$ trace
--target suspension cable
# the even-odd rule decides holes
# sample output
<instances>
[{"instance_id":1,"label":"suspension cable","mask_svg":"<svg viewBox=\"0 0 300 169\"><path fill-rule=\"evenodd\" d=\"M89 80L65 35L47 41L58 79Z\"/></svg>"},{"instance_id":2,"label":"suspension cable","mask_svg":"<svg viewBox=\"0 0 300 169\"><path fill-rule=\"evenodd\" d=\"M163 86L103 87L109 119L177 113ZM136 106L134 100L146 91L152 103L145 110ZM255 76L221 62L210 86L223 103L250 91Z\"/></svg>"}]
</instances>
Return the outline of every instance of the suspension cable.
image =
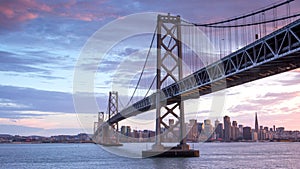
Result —
<instances>
[{"instance_id":1,"label":"suspension cable","mask_svg":"<svg viewBox=\"0 0 300 169\"><path fill-rule=\"evenodd\" d=\"M204 24L190 23L186 21L184 21L184 22L195 25L196 26L209 26L216 25L224 23L226 23L237 20L245 18L261 13L268 11L272 9L276 8L285 4L289 4L291 2L295 0L287 0L287 1L280 3L276 5L276 4L266 8L264 8L255 12L254 12L241 16L230 19L217 22Z\"/></svg>"},{"instance_id":2,"label":"suspension cable","mask_svg":"<svg viewBox=\"0 0 300 169\"><path fill-rule=\"evenodd\" d=\"M139 85L143 74L148 60L152 46L156 35L157 27L157 25L153 34L149 50L148 51L145 62L144 63L142 71L139 77L138 81L136 85L133 93L131 97L126 106L127 107L129 105L133 98L135 93L136 93L137 89Z\"/></svg>"},{"instance_id":3,"label":"suspension cable","mask_svg":"<svg viewBox=\"0 0 300 169\"><path fill-rule=\"evenodd\" d=\"M118 99L119 102L123 110L124 107L125 109L125 107L122 101L121 100L123 99Z\"/></svg>"},{"instance_id":4,"label":"suspension cable","mask_svg":"<svg viewBox=\"0 0 300 169\"><path fill-rule=\"evenodd\" d=\"M144 98L147 97L147 96L149 93L157 77L157 75L155 75L146 93L144 96ZM171 44L172 38L170 38L170 39L167 46L169 47L167 48L169 48ZM173 35L175 32L175 28L173 31Z\"/></svg>"},{"instance_id":5,"label":"suspension cable","mask_svg":"<svg viewBox=\"0 0 300 169\"><path fill-rule=\"evenodd\" d=\"M150 86L147 91L144 97L144 98L147 97L147 96L151 89L154 83L156 78L157 78L157 76L156 74L152 81Z\"/></svg>"},{"instance_id":6,"label":"suspension cable","mask_svg":"<svg viewBox=\"0 0 300 169\"><path fill-rule=\"evenodd\" d=\"M267 23L274 22L282 20L284 20L292 18L299 17L300 15L300 13L296 14L290 16L274 19L265 21L261 21L253 23L243 24L227 25L205 25L201 24L187 25L183 24L180 26L195 26L202 27L219 28L224 28L241 27L245 27L249 26L265 24Z\"/></svg>"}]
</instances>

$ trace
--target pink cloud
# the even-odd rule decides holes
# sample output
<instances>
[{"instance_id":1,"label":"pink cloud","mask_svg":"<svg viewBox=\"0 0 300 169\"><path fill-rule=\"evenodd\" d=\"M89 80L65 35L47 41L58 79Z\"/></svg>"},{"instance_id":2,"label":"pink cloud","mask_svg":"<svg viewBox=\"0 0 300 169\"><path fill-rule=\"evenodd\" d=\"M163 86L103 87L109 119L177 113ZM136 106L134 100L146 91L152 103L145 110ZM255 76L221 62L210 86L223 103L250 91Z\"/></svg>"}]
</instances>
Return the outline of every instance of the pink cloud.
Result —
<instances>
[{"instance_id":1,"label":"pink cloud","mask_svg":"<svg viewBox=\"0 0 300 169\"><path fill-rule=\"evenodd\" d=\"M26 21L35 19L39 17L39 13L44 12L51 12L52 8L49 6L45 4L37 3L36 1L32 0L16 0L14 1L0 1L0 26L6 28L11 28L15 26L15 25Z\"/></svg>"},{"instance_id":2,"label":"pink cloud","mask_svg":"<svg viewBox=\"0 0 300 169\"><path fill-rule=\"evenodd\" d=\"M106 0L88 1L80 2L73 0L71 0L68 2L59 3L53 6L55 15L71 19L79 20L84 21L93 21L102 20L107 17L118 17L114 14L113 13L114 9L106 4L104 4L108 1Z\"/></svg>"},{"instance_id":3,"label":"pink cloud","mask_svg":"<svg viewBox=\"0 0 300 169\"><path fill-rule=\"evenodd\" d=\"M105 4L106 0L90 1L79 2L75 0L71 0L63 2L59 1L55 2L45 2L33 0L15 0L13 1L0 1L0 29L8 29L17 28L19 24L28 21L33 20L40 17L52 17L72 19L76 20L89 21L102 20L108 17L118 17L113 14L113 9Z\"/></svg>"},{"instance_id":4,"label":"pink cloud","mask_svg":"<svg viewBox=\"0 0 300 169\"><path fill-rule=\"evenodd\" d=\"M14 11L12 9L8 9L4 7L0 6L0 13L1 13L8 18L12 18L14 15Z\"/></svg>"},{"instance_id":5,"label":"pink cloud","mask_svg":"<svg viewBox=\"0 0 300 169\"><path fill-rule=\"evenodd\" d=\"M63 13L59 14L60 16L68 18L80 20L85 21L92 21L96 19L96 17L92 14L78 14L66 13Z\"/></svg>"}]
</instances>

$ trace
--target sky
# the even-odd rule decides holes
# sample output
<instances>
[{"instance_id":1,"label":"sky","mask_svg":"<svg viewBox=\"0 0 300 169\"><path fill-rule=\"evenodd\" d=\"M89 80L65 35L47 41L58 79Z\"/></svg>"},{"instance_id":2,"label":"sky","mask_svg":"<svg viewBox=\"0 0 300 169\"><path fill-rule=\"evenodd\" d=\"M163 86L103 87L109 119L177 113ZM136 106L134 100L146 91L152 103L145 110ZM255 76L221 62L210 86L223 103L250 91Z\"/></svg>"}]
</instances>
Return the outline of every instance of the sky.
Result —
<instances>
[{"instance_id":1,"label":"sky","mask_svg":"<svg viewBox=\"0 0 300 169\"><path fill-rule=\"evenodd\" d=\"M133 90L132 90L140 72L150 43L155 24L153 17L156 13L169 13L179 15L188 20L197 23L206 23L240 15L261 8L274 2L270 0L260 1L237 1L233 0L223 1L214 0L208 1L191 0L183 1L178 0L150 1L126 0L122 1L114 0L69 0L57 1L35 0L16 0L10 1L0 0L0 7L0 109L0 133L26 135L36 135L75 134L82 132L91 132L93 124L97 119L97 112L107 110L108 91L120 88L124 81L128 82L125 90L120 89L119 93L122 104L126 103ZM283 126L290 130L299 130L300 108L300 70L298 69L236 87L217 93L186 102L187 118L195 118L199 121L209 118L222 120L223 115L228 115L239 123L248 126L254 127L254 113L258 112L259 123L270 127L274 125ZM154 117L152 112L122 121L120 125L130 125L135 129L144 129L154 127ZM102 44L106 50L99 53L105 55L94 61L88 49L94 48L99 38L106 42ZM300 2L296 1L291 4L291 12L296 13L300 11ZM78 104L73 97L77 93L81 93L82 99ZM147 29L145 36L129 33ZM149 65L145 74L150 76L155 67ZM75 73L78 69L93 73L88 75ZM121 26L117 25L130 18L134 18ZM214 111L215 104L223 104ZM125 75L123 71L136 70ZM90 98L84 97L88 93L94 97ZM136 24L135 29L131 27ZM79 81L75 78L79 76ZM150 56L154 57L153 52Z\"/></svg>"}]
</instances>

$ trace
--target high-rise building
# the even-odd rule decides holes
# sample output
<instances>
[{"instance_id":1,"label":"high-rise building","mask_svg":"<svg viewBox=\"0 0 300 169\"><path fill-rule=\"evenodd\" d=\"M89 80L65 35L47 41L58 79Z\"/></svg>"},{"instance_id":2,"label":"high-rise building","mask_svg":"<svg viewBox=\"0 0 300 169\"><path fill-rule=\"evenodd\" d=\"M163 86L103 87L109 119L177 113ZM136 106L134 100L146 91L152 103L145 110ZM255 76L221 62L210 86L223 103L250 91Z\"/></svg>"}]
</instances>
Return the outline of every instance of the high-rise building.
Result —
<instances>
[{"instance_id":1,"label":"high-rise building","mask_svg":"<svg viewBox=\"0 0 300 169\"><path fill-rule=\"evenodd\" d=\"M199 133L198 135L198 128L197 121L196 119L192 119L189 121L187 138L189 141L197 141L198 137Z\"/></svg>"},{"instance_id":2,"label":"high-rise building","mask_svg":"<svg viewBox=\"0 0 300 169\"><path fill-rule=\"evenodd\" d=\"M207 137L207 138L211 137L211 136L213 133L213 126L211 124L211 120L207 119L205 120L204 121L204 133Z\"/></svg>"},{"instance_id":3,"label":"high-rise building","mask_svg":"<svg viewBox=\"0 0 300 169\"><path fill-rule=\"evenodd\" d=\"M215 121L215 125L214 125L216 129L219 123L220 123L218 119L216 120Z\"/></svg>"},{"instance_id":4,"label":"high-rise building","mask_svg":"<svg viewBox=\"0 0 300 169\"><path fill-rule=\"evenodd\" d=\"M252 140L252 138L251 127L244 127L243 130L243 139L246 140Z\"/></svg>"},{"instance_id":5,"label":"high-rise building","mask_svg":"<svg viewBox=\"0 0 300 169\"><path fill-rule=\"evenodd\" d=\"M241 125L238 125L238 129L239 131L238 134L239 132L238 137L239 139L243 139L243 125L239 124Z\"/></svg>"},{"instance_id":6,"label":"high-rise building","mask_svg":"<svg viewBox=\"0 0 300 169\"><path fill-rule=\"evenodd\" d=\"M260 126L258 134L258 140L264 140L264 131L263 126Z\"/></svg>"},{"instance_id":7,"label":"high-rise building","mask_svg":"<svg viewBox=\"0 0 300 169\"><path fill-rule=\"evenodd\" d=\"M131 136L131 127L129 126L125 126L127 127L126 130L126 136L132 137Z\"/></svg>"},{"instance_id":8,"label":"high-rise building","mask_svg":"<svg viewBox=\"0 0 300 169\"><path fill-rule=\"evenodd\" d=\"M269 130L269 128L268 127L264 127L264 129L267 133Z\"/></svg>"},{"instance_id":9,"label":"high-rise building","mask_svg":"<svg viewBox=\"0 0 300 169\"><path fill-rule=\"evenodd\" d=\"M224 116L224 141L228 141L226 142L230 141L231 135L231 126L230 117L228 116Z\"/></svg>"},{"instance_id":10,"label":"high-rise building","mask_svg":"<svg viewBox=\"0 0 300 169\"><path fill-rule=\"evenodd\" d=\"M216 139L223 139L223 124L222 123L218 123L215 129L216 137Z\"/></svg>"},{"instance_id":11,"label":"high-rise building","mask_svg":"<svg viewBox=\"0 0 300 169\"><path fill-rule=\"evenodd\" d=\"M200 134L203 130L203 123L197 123L198 127L198 133Z\"/></svg>"},{"instance_id":12,"label":"high-rise building","mask_svg":"<svg viewBox=\"0 0 300 169\"><path fill-rule=\"evenodd\" d=\"M217 120L219 119L215 120L215 129L216 139L223 139L223 124L219 122L221 121Z\"/></svg>"},{"instance_id":13,"label":"high-rise building","mask_svg":"<svg viewBox=\"0 0 300 169\"><path fill-rule=\"evenodd\" d=\"M121 134L125 136L130 136L131 138L131 127L129 126L121 126Z\"/></svg>"},{"instance_id":14,"label":"high-rise building","mask_svg":"<svg viewBox=\"0 0 300 169\"><path fill-rule=\"evenodd\" d=\"M121 126L121 130L120 130L122 135L125 135L126 131L126 126Z\"/></svg>"},{"instance_id":15,"label":"high-rise building","mask_svg":"<svg viewBox=\"0 0 300 169\"><path fill-rule=\"evenodd\" d=\"M278 127L277 129L276 127L276 132L279 133L283 133L285 128L283 127Z\"/></svg>"},{"instance_id":16,"label":"high-rise building","mask_svg":"<svg viewBox=\"0 0 300 169\"><path fill-rule=\"evenodd\" d=\"M259 131L258 126L257 112L255 114L255 132L258 133L258 129Z\"/></svg>"},{"instance_id":17,"label":"high-rise building","mask_svg":"<svg viewBox=\"0 0 300 169\"><path fill-rule=\"evenodd\" d=\"M237 122L238 121L234 121L232 122L231 133L231 140L237 140L238 133Z\"/></svg>"},{"instance_id":18,"label":"high-rise building","mask_svg":"<svg viewBox=\"0 0 300 169\"><path fill-rule=\"evenodd\" d=\"M252 132L252 141L258 141L258 136L257 132L253 131L255 132ZM254 130L255 130L255 129L254 128Z\"/></svg>"}]
</instances>

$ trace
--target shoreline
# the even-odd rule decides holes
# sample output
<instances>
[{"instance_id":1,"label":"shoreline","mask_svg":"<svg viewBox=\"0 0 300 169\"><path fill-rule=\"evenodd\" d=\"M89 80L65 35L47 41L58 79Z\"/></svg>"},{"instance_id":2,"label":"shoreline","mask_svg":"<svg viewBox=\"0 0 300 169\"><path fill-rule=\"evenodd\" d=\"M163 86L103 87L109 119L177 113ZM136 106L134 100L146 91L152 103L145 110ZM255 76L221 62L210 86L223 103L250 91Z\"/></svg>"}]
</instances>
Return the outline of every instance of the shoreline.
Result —
<instances>
[{"instance_id":1,"label":"shoreline","mask_svg":"<svg viewBox=\"0 0 300 169\"><path fill-rule=\"evenodd\" d=\"M215 141L197 142L187 142L188 144L201 143L289 143L300 142L300 140L272 140L268 141L269 140L265 141L235 141L227 142L219 141ZM74 141L66 142L39 142L33 141L35 142L0 142L0 144L87 144L89 143L94 144L98 144L92 141L72 142ZM124 143L147 143L145 142L121 142ZM162 142L165 143L169 143L169 142Z\"/></svg>"}]
</instances>

